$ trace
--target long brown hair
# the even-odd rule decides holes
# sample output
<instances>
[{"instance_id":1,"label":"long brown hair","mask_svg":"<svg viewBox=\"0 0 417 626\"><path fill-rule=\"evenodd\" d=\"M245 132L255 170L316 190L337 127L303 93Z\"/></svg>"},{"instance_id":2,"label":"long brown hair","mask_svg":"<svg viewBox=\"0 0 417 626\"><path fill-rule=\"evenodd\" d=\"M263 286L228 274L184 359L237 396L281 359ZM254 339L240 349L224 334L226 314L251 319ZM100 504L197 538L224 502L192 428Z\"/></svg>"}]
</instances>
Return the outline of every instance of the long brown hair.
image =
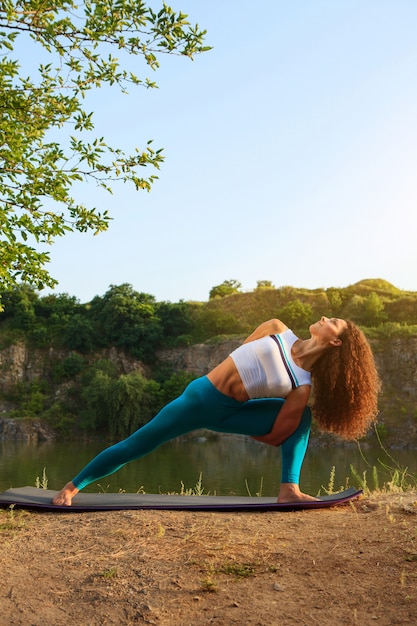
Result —
<instances>
[{"instance_id":1,"label":"long brown hair","mask_svg":"<svg viewBox=\"0 0 417 626\"><path fill-rule=\"evenodd\" d=\"M362 331L352 322L348 321L347 327L340 336L342 346L331 348L319 358L312 368L313 394L313 414L322 430L335 434L347 440L353 440L362 437L376 419L378 411L377 402L380 385L380 381L370 346Z\"/></svg>"}]
</instances>

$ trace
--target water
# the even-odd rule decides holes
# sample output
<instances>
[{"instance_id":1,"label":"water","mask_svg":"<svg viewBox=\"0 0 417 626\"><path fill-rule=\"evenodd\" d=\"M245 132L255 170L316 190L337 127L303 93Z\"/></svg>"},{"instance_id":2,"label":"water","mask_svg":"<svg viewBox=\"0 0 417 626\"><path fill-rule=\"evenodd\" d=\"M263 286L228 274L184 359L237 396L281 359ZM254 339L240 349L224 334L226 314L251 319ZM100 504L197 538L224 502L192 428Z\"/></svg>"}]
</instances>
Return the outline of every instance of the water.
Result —
<instances>
[{"instance_id":1,"label":"water","mask_svg":"<svg viewBox=\"0 0 417 626\"><path fill-rule=\"evenodd\" d=\"M187 490L195 486L201 473L204 493L223 495L233 494L240 495L276 495L279 488L280 464L280 450L243 437L220 437L214 440L195 439L188 441L177 440L167 443L146 457L127 465L115 474L100 481L100 486L92 484L85 490L94 492L99 490L136 492L142 487L146 493L180 492L182 482ZM37 477L41 478L45 467L48 480L48 488L57 490L77 473L89 460L103 448L103 444L96 442L43 442L1 441L0 446L0 491L13 487L35 485ZM372 466L376 464L381 483L389 479L390 473L385 471L380 461L391 467L399 466L417 477L417 452L408 450L397 450L391 453L393 458L388 458L380 448L366 449L363 458L356 445L344 447L322 448L309 447L302 469L300 486L303 491L316 495L322 486L327 487L332 467L336 470L335 489L345 486L347 477L351 486L358 486L350 470L351 464L361 476L366 470L368 483L373 489Z\"/></svg>"}]
</instances>

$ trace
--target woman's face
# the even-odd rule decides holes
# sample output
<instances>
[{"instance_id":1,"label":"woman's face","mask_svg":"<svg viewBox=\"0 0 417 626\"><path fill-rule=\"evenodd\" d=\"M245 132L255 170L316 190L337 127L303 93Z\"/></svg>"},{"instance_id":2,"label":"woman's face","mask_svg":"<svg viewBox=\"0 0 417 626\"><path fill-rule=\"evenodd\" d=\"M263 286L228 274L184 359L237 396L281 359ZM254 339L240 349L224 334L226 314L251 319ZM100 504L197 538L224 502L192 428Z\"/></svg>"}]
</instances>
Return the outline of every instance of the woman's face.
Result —
<instances>
[{"instance_id":1,"label":"woman's face","mask_svg":"<svg viewBox=\"0 0 417 626\"><path fill-rule=\"evenodd\" d=\"M324 316L320 318L320 320L310 326L310 334L334 345L340 345L341 343L340 336L347 327L347 324L345 320L338 318L328 318Z\"/></svg>"}]
</instances>

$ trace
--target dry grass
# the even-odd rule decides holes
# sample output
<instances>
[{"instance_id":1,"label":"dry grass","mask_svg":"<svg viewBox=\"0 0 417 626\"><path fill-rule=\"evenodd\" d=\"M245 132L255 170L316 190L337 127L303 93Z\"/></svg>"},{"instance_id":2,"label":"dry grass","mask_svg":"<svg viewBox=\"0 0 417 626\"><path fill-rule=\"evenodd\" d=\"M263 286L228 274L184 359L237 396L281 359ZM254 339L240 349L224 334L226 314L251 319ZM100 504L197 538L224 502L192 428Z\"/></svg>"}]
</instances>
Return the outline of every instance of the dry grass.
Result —
<instances>
[{"instance_id":1,"label":"dry grass","mask_svg":"<svg viewBox=\"0 0 417 626\"><path fill-rule=\"evenodd\" d=\"M216 513L137 511L82 514L27 513L20 511L0 511L1 564L5 575L1 593L2 613L0 624L57 626L75 623L79 626L113 624L199 625L214 623L221 625L319 624L325 626L349 624L392 626L417 623L417 492L393 493L374 493L354 503L329 509L286 513Z\"/></svg>"}]
</instances>

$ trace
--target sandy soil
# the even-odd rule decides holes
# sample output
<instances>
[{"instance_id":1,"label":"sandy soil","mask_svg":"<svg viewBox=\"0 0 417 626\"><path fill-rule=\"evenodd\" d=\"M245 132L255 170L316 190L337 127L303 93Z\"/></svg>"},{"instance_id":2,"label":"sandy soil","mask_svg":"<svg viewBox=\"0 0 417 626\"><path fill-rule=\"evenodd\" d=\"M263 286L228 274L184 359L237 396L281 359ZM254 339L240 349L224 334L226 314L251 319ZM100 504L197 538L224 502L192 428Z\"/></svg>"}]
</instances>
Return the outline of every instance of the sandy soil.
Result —
<instances>
[{"instance_id":1,"label":"sandy soil","mask_svg":"<svg viewBox=\"0 0 417 626\"><path fill-rule=\"evenodd\" d=\"M0 624L30 626L151 624L181 626L198 626L207 624L256 626L271 625L368 625L391 626L417 623L417 493L376 494L349 504L325 510L277 513L222 513L135 511L79 514L30 513L23 511L0 511L0 554L2 574Z\"/></svg>"}]
</instances>

